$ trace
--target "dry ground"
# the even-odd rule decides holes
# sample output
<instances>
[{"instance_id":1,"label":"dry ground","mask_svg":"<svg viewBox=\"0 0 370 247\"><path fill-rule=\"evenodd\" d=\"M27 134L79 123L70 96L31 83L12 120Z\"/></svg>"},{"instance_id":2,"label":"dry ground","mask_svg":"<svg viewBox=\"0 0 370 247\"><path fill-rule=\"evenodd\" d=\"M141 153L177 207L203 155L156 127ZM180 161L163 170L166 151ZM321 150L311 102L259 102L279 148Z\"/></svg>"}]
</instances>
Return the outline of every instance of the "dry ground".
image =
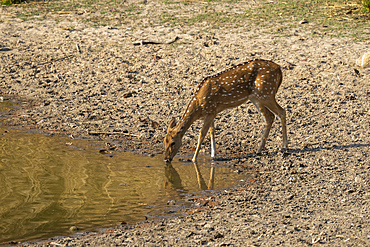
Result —
<instances>
[{"instance_id":1,"label":"dry ground","mask_svg":"<svg viewBox=\"0 0 370 247\"><path fill-rule=\"evenodd\" d=\"M369 186L370 178L370 70L355 67L355 60L370 48L369 40L358 41L352 38L355 29L348 30L348 35L340 37L317 30L314 21L302 24L293 18L290 23L277 23L275 29L262 25L255 25L252 20L238 21L237 25L212 22L209 18L183 26L181 22L162 22L166 17L191 18L197 13L201 14L224 9L235 15L250 7L255 8L259 3L241 1L230 8L228 3L189 1L179 9L171 8L164 2L150 1L140 5L139 17L126 16L129 12L114 14L108 26L92 26L90 21L108 16L99 12L53 12L40 14L40 20L30 19L25 21L15 17L19 7L2 8L0 26L2 37L0 41L0 97L22 99L25 107L10 112L5 124L25 128L35 128L56 133L111 138L123 149L136 152L161 154L163 138L170 118L174 116L180 117L197 83L203 78L248 60L258 58L269 59L283 66L284 79L276 100L287 110L290 153L279 153L282 144L280 121L275 122L266 146L268 150L261 156L254 155L264 123L252 104L246 104L218 115L216 122L216 136L219 156L228 159L228 164L241 172L249 173L252 169L257 175L254 179L238 185L234 188L207 198L190 198L198 208L181 218L167 219L160 222L148 222L135 226L120 226L103 234L87 233L77 238L68 238L34 244L39 245L66 244L70 246L103 245L142 246L188 246L201 245L269 246L284 245L369 246L370 240L369 214L370 196ZM197 122L189 130L184 139L182 154L191 154L201 125ZM179 36L175 43L132 45L137 40L167 41ZM285 33L271 32L283 27ZM132 7L131 2L127 1L121 6ZM139 18L144 15L150 18Z\"/></svg>"}]
</instances>

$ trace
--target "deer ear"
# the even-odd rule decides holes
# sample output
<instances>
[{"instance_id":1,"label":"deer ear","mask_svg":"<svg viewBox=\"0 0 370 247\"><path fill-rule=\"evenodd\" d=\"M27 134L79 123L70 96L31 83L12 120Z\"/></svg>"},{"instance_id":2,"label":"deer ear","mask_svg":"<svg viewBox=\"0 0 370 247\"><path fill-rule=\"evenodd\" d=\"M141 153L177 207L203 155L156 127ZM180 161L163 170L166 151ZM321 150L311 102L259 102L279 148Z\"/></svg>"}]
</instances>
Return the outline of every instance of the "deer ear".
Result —
<instances>
[{"instance_id":1,"label":"deer ear","mask_svg":"<svg viewBox=\"0 0 370 247\"><path fill-rule=\"evenodd\" d=\"M172 119L169 124L167 132L174 128L176 125L176 118L172 118Z\"/></svg>"}]
</instances>

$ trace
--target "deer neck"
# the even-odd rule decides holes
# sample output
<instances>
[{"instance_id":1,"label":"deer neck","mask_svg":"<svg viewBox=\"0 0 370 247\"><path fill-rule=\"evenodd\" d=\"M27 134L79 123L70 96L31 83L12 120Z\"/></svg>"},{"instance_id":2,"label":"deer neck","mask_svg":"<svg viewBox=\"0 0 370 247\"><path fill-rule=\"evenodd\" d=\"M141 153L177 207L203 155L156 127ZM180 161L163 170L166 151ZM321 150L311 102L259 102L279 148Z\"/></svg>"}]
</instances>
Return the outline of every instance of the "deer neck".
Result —
<instances>
[{"instance_id":1,"label":"deer neck","mask_svg":"<svg viewBox=\"0 0 370 247\"><path fill-rule=\"evenodd\" d=\"M177 132L183 137L186 132L194 121L199 120L197 119L201 118L201 109L198 105L196 101L196 98L189 103L189 104L185 112L181 118L179 122L176 127L177 128Z\"/></svg>"}]
</instances>

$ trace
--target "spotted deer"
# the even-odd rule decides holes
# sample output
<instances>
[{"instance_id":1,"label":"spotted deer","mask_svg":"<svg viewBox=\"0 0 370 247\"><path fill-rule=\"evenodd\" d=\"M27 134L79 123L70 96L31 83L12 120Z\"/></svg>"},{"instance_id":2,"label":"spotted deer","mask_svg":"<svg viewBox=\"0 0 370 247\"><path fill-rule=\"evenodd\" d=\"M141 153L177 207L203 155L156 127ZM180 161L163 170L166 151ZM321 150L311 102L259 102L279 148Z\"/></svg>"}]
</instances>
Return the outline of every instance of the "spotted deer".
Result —
<instances>
[{"instance_id":1,"label":"spotted deer","mask_svg":"<svg viewBox=\"0 0 370 247\"><path fill-rule=\"evenodd\" d=\"M286 113L284 109L277 104L275 96L282 81L282 72L280 66L270 61L262 60L252 60L236 66L210 77L205 78L197 87L193 96L179 122L177 124L175 117L170 121L166 135L164 139L165 157L165 162L171 162L173 158L179 149L182 143L182 138L193 122L199 119L203 119L204 123L199 135L198 142L192 161L196 162L200 147L208 131L210 132L211 148L211 157L215 157L216 153L214 131L214 120L217 114L226 109L236 107L249 100L256 106L264 118L266 125L257 153L261 153L264 147L276 114L276 116L281 120L283 141L283 148L287 150L288 144L286 126Z\"/></svg>"}]
</instances>

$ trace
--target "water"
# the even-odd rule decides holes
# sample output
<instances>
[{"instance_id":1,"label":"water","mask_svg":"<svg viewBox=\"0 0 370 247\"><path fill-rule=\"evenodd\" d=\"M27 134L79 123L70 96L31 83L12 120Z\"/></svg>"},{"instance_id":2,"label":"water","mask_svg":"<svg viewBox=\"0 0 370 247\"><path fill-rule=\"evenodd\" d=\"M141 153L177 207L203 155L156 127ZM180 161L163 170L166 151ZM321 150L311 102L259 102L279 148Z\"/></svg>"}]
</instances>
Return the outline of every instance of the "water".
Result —
<instances>
[{"instance_id":1,"label":"water","mask_svg":"<svg viewBox=\"0 0 370 247\"><path fill-rule=\"evenodd\" d=\"M102 154L99 150L105 146L104 142L80 140L73 140L67 137L60 137L29 133L22 131L0 127L0 242L13 241L26 241L72 234L69 230L73 225L82 230L92 230L97 228L114 226L122 222L133 223L143 220L145 216L152 217L159 215L166 215L166 201L181 198L187 193L210 189L218 190L232 186L241 177L219 163L214 166L206 159L200 161L197 166L191 163L182 163L176 160L169 166L164 166L163 157L143 157L124 152L114 152L113 157ZM10 103L0 103L0 111L4 110L4 105Z\"/></svg>"}]
</instances>

